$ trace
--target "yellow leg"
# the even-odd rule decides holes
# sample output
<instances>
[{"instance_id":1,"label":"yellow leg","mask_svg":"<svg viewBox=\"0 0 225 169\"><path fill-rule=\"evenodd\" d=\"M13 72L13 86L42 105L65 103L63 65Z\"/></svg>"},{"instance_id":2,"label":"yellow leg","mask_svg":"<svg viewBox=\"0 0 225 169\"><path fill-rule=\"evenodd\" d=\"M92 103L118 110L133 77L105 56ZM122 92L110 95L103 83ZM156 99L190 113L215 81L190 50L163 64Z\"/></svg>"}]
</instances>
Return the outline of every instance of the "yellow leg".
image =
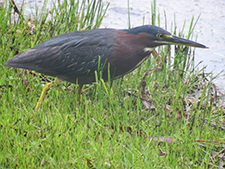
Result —
<instances>
[{"instance_id":1,"label":"yellow leg","mask_svg":"<svg viewBox=\"0 0 225 169\"><path fill-rule=\"evenodd\" d=\"M78 100L79 98L79 105L80 103L81 98L81 94L83 86L84 85L80 85L79 88L78 92L79 96Z\"/></svg>"},{"instance_id":2,"label":"yellow leg","mask_svg":"<svg viewBox=\"0 0 225 169\"><path fill-rule=\"evenodd\" d=\"M47 92L50 88L51 87L57 83L61 81L58 79L55 80L46 84L43 89L40 97L36 105L35 110L38 110L40 107L42 103Z\"/></svg>"}]
</instances>

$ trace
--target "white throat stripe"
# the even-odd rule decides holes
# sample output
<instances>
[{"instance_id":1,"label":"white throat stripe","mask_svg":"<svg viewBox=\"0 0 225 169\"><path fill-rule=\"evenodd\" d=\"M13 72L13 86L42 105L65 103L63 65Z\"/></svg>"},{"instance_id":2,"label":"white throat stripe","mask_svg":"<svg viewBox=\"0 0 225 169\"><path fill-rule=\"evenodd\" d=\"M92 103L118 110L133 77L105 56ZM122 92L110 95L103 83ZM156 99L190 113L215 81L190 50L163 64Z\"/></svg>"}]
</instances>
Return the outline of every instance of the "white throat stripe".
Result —
<instances>
[{"instance_id":1,"label":"white throat stripe","mask_svg":"<svg viewBox=\"0 0 225 169\"><path fill-rule=\"evenodd\" d=\"M145 52L151 51L150 52L154 50L154 48L146 47L143 49L144 51Z\"/></svg>"}]
</instances>

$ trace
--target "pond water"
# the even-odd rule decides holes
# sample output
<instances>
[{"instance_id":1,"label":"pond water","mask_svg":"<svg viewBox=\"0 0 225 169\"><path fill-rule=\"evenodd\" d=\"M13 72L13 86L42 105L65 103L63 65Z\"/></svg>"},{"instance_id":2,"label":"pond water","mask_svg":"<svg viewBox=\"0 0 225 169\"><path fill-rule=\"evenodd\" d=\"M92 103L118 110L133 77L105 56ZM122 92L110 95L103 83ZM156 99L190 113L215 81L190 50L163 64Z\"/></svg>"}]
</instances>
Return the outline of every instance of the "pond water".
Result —
<instances>
[{"instance_id":1,"label":"pond water","mask_svg":"<svg viewBox=\"0 0 225 169\"><path fill-rule=\"evenodd\" d=\"M195 63L200 63L198 62L203 61L199 68L207 65L204 72L209 72L213 71L214 75L222 71L223 71L218 78L214 81L218 87L225 91L225 0L167 0L156 0L157 11L160 15L160 26L165 29L165 22L164 11L166 14L167 26L167 30L170 31L172 26L174 28L174 20L176 23L177 31L181 31L183 27L184 21L186 21L184 35L187 35L192 16L197 19L200 14L200 18L194 30L193 41L197 37L197 41L209 47L209 49L200 49L196 48L195 53ZM110 5L105 18L101 27L120 28L128 28L127 1L117 0L104 0L111 3ZM154 0L130 0L130 9L131 27L139 26L143 24L143 17L144 15L145 24L150 24L151 22L150 18L151 14L151 4Z\"/></svg>"},{"instance_id":2,"label":"pond water","mask_svg":"<svg viewBox=\"0 0 225 169\"><path fill-rule=\"evenodd\" d=\"M165 18L164 13L166 14L167 26L167 30L171 31L174 26L174 20L177 28L177 32L181 31L183 27L184 21L186 22L184 31L184 35L187 35L189 27L192 18L193 16L196 20L200 14L200 18L194 30L193 36L192 40L195 40L197 36L197 41L209 47L209 49L200 49L196 48L195 53L195 63L203 61L199 68L207 65L204 72L209 72L213 71L214 75L222 71L223 71L218 78L214 80L214 81L219 88L225 91L225 0L165 0L157 0L156 4L157 8L157 11L160 15L160 26L165 29ZM128 21L127 0L102 0L105 2L109 2L110 5L105 17L101 26L103 28L116 28L121 29L128 28ZM130 11L131 27L139 26L145 24L151 24L151 5L153 2L153 0L129 0L130 7ZM34 0L25 0L25 14L31 13L30 7L31 8L35 9ZM15 0L17 5L22 5L22 0ZM43 0L37 1L38 6L43 4Z\"/></svg>"}]
</instances>

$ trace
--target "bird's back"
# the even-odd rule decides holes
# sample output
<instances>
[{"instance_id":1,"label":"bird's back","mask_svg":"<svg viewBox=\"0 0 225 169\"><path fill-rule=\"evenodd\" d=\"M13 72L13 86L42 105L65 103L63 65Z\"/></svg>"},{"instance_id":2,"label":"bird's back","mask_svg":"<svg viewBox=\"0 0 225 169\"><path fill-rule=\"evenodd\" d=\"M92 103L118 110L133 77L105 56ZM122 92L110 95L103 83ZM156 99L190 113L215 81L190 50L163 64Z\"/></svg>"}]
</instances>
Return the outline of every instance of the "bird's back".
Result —
<instances>
[{"instance_id":1,"label":"bird's back","mask_svg":"<svg viewBox=\"0 0 225 169\"><path fill-rule=\"evenodd\" d=\"M98 67L99 55L101 59L101 63L106 62L106 59L110 57L114 47L114 43L117 31L113 29L95 29L97 30L82 31L72 32L60 35L50 39L32 48L17 55L5 63L6 66L22 68L32 70L52 76L58 77L62 80L66 80L71 82L75 82L78 77L87 75L88 74L94 74L94 72Z\"/></svg>"}]
</instances>

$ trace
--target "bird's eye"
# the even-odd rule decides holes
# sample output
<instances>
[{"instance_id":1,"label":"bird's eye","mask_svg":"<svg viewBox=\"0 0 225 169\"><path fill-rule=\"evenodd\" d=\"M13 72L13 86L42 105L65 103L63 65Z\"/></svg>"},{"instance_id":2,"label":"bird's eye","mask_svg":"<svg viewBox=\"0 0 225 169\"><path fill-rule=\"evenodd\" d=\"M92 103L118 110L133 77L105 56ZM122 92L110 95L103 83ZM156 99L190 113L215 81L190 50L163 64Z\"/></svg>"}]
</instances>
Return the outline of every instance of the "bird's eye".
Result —
<instances>
[{"instance_id":1,"label":"bird's eye","mask_svg":"<svg viewBox=\"0 0 225 169\"><path fill-rule=\"evenodd\" d=\"M163 38L163 34L158 34L158 38L160 39Z\"/></svg>"}]
</instances>

